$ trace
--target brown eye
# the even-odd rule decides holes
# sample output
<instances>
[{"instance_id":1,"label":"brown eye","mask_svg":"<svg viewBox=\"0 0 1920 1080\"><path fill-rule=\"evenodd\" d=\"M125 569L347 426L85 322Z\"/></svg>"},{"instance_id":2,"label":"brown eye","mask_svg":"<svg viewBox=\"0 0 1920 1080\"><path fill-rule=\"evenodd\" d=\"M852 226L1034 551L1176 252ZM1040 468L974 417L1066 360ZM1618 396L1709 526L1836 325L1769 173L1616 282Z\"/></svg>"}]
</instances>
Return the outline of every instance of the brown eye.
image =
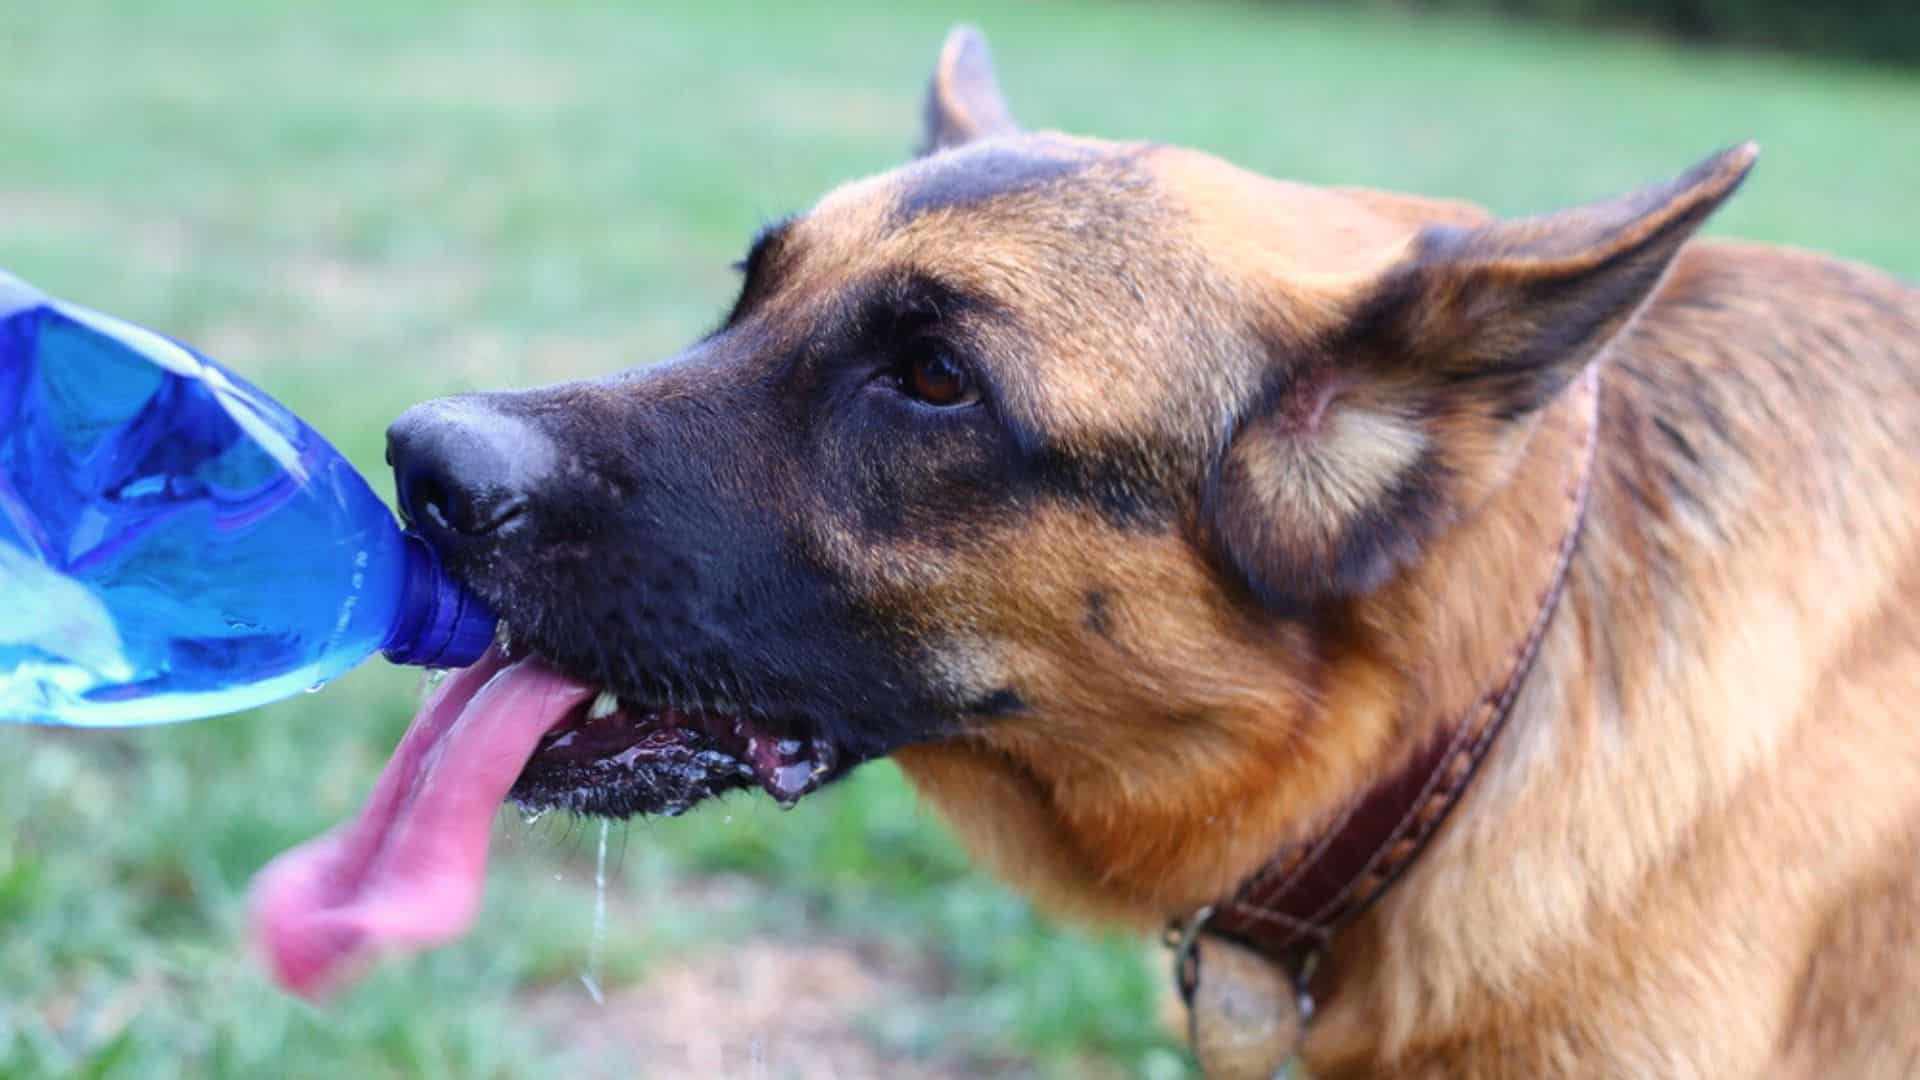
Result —
<instances>
[{"instance_id":1,"label":"brown eye","mask_svg":"<svg viewBox=\"0 0 1920 1080\"><path fill-rule=\"evenodd\" d=\"M911 347L904 358L900 374L901 389L909 396L926 404L939 407L953 407L971 403L976 397L972 381L967 371L944 346L936 342L920 342Z\"/></svg>"}]
</instances>

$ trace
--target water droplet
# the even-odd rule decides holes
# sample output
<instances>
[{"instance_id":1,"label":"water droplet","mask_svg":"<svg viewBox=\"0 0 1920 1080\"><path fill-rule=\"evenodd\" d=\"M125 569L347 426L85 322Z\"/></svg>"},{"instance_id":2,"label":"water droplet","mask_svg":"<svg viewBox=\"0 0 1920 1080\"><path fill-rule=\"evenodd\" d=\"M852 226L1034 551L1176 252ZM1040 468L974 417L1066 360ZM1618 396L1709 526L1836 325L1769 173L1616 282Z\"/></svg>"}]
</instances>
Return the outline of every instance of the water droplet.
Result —
<instances>
[{"instance_id":1,"label":"water droplet","mask_svg":"<svg viewBox=\"0 0 1920 1080\"><path fill-rule=\"evenodd\" d=\"M766 786L768 791L783 808L789 808L813 787L814 779L811 764L802 760L783 765L773 770Z\"/></svg>"},{"instance_id":2,"label":"water droplet","mask_svg":"<svg viewBox=\"0 0 1920 1080\"><path fill-rule=\"evenodd\" d=\"M326 685L326 681L322 680L309 686L305 689L305 693L312 694L320 692Z\"/></svg>"},{"instance_id":3,"label":"water droplet","mask_svg":"<svg viewBox=\"0 0 1920 1080\"><path fill-rule=\"evenodd\" d=\"M538 823L548 812L546 808L534 809L521 807L520 811L521 819L525 825L532 826Z\"/></svg>"},{"instance_id":4,"label":"water droplet","mask_svg":"<svg viewBox=\"0 0 1920 1080\"><path fill-rule=\"evenodd\" d=\"M722 824L729 825L733 823L733 816L729 814L723 817Z\"/></svg>"},{"instance_id":5,"label":"water droplet","mask_svg":"<svg viewBox=\"0 0 1920 1080\"><path fill-rule=\"evenodd\" d=\"M604 1005L605 997L598 980L599 957L605 937L607 880L606 869L610 820L602 818L599 837L595 877L596 895L592 928L586 965L580 976L583 985L596 1005Z\"/></svg>"}]
</instances>

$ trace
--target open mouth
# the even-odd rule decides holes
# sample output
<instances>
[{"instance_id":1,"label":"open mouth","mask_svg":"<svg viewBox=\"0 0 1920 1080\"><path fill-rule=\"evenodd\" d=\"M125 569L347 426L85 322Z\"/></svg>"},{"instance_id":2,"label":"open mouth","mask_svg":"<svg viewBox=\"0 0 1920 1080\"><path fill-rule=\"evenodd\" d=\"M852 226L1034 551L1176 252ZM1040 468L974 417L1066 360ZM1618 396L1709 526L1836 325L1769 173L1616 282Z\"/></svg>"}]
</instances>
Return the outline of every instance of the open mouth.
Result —
<instances>
[{"instance_id":1,"label":"open mouth","mask_svg":"<svg viewBox=\"0 0 1920 1080\"><path fill-rule=\"evenodd\" d=\"M357 818L275 859L255 880L252 891L252 929L277 979L291 991L314 997L347 980L364 962L381 952L432 947L459 938L472 924L483 891L489 839L500 804L510 799L532 809L562 808L595 815L678 814L711 795L757 786L788 806L832 776L837 764L833 748L820 740L784 737L756 710L716 700L653 705L632 701L569 677L540 656L496 645L474 665L452 673L428 695Z\"/></svg>"},{"instance_id":2,"label":"open mouth","mask_svg":"<svg viewBox=\"0 0 1920 1080\"><path fill-rule=\"evenodd\" d=\"M543 735L507 797L532 810L558 808L580 813L621 817L644 813L676 816L704 799L729 790L756 785L787 807L814 789L833 772L836 754L823 740L775 735L758 716L729 702L643 703L623 699L605 690L590 700L573 707Z\"/></svg>"}]
</instances>

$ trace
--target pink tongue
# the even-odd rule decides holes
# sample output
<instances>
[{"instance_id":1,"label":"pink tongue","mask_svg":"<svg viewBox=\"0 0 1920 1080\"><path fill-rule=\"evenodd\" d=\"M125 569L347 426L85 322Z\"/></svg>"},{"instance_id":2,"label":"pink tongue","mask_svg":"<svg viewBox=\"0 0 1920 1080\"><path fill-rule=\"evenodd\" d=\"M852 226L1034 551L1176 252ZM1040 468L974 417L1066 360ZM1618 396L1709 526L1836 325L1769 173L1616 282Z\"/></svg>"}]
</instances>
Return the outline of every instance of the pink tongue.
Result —
<instances>
[{"instance_id":1,"label":"pink tongue","mask_svg":"<svg viewBox=\"0 0 1920 1080\"><path fill-rule=\"evenodd\" d=\"M473 923L483 888L489 836L498 808L542 736L593 692L533 658L510 664L492 650L477 663L450 676L423 704L357 819L278 857L254 879L251 907L253 931L280 983L295 993L315 998L341 983L380 950L426 948L456 939Z\"/></svg>"}]
</instances>

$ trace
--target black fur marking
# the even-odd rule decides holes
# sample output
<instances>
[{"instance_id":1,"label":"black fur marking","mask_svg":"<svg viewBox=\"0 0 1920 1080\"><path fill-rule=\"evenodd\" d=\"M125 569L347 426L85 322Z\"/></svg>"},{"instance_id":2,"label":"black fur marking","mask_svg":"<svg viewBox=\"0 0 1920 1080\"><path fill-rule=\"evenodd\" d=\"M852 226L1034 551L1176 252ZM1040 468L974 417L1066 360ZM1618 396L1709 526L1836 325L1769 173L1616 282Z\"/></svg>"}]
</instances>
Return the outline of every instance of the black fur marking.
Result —
<instances>
[{"instance_id":1,"label":"black fur marking","mask_svg":"<svg viewBox=\"0 0 1920 1080\"><path fill-rule=\"evenodd\" d=\"M1700 456L1686 435L1670 421L1663 417L1655 415L1653 422L1667 440L1686 460L1691 466L1698 466L1701 462Z\"/></svg>"},{"instance_id":2,"label":"black fur marking","mask_svg":"<svg viewBox=\"0 0 1920 1080\"><path fill-rule=\"evenodd\" d=\"M1172 527L1180 502L1159 477L1152 463L1157 459L1150 447L1117 441L1108 445L1083 448L1045 444L1033 455L1028 487L1036 494L1092 509L1111 527L1125 531L1162 532Z\"/></svg>"},{"instance_id":3,"label":"black fur marking","mask_svg":"<svg viewBox=\"0 0 1920 1080\"><path fill-rule=\"evenodd\" d=\"M1646 513L1662 521L1671 518L1675 507L1683 504L1692 511L1694 522L1724 535L1724 515L1708 495L1716 486L1716 472L1721 462L1744 454L1726 415L1729 403L1723 391L1734 386L1745 387L1749 402L1763 397L1748 383L1730 378L1704 379L1698 371L1679 364L1662 364L1657 353L1644 356L1622 356L1607 368L1638 384L1642 389L1610 399L1610 408L1624 429L1618 438L1624 443L1645 448L1637 476L1622 479L1624 493Z\"/></svg>"},{"instance_id":4,"label":"black fur marking","mask_svg":"<svg viewBox=\"0 0 1920 1080\"><path fill-rule=\"evenodd\" d=\"M951 209L970 209L1005 196L1039 190L1078 174L1095 160L1088 155L1044 154L1002 145L961 152L931 160L909 180L894 211L893 223L898 226L927 213Z\"/></svg>"},{"instance_id":5,"label":"black fur marking","mask_svg":"<svg viewBox=\"0 0 1920 1080\"><path fill-rule=\"evenodd\" d=\"M756 235L745 258L734 265L743 275L742 289L721 327L730 327L776 288L780 275L780 257L791 235L794 217L788 216L764 226Z\"/></svg>"},{"instance_id":6,"label":"black fur marking","mask_svg":"<svg viewBox=\"0 0 1920 1080\"><path fill-rule=\"evenodd\" d=\"M1390 367L1407 364L1415 359L1416 344L1410 339L1407 315L1420 304L1427 284L1415 267L1400 267L1386 274L1318 350L1322 354L1337 358L1357 357Z\"/></svg>"},{"instance_id":7,"label":"black fur marking","mask_svg":"<svg viewBox=\"0 0 1920 1080\"><path fill-rule=\"evenodd\" d=\"M1027 704L1022 696L1013 687L1001 687L968 706L967 711L974 716L989 718L999 718L1019 713L1027 709Z\"/></svg>"},{"instance_id":8,"label":"black fur marking","mask_svg":"<svg viewBox=\"0 0 1920 1080\"><path fill-rule=\"evenodd\" d=\"M1522 288L1509 302L1507 318L1525 320L1533 330L1512 353L1470 357L1468 370L1448 373L1451 378L1478 383L1494 392L1495 415L1506 422L1531 414L1559 396L1571 380L1647 298L1677 247L1676 225L1672 224L1645 243L1615 254L1572 277L1543 280ZM1496 285L1475 281L1464 287L1471 289L1501 288ZM1696 220L1684 217L1679 220L1689 232Z\"/></svg>"},{"instance_id":9,"label":"black fur marking","mask_svg":"<svg viewBox=\"0 0 1920 1080\"><path fill-rule=\"evenodd\" d=\"M824 349L888 349L919 333L957 330L953 325L964 318L985 316L1005 318L1007 313L982 296L962 290L934 277L916 272L881 277L853 287L838 308L852 314L851 322L842 327L819 327L813 335L816 341L824 343Z\"/></svg>"},{"instance_id":10,"label":"black fur marking","mask_svg":"<svg viewBox=\"0 0 1920 1080\"><path fill-rule=\"evenodd\" d=\"M1105 591L1089 591L1085 597L1085 612L1083 618L1083 626L1090 632L1109 642L1113 641L1113 621L1109 606L1109 598Z\"/></svg>"}]
</instances>

